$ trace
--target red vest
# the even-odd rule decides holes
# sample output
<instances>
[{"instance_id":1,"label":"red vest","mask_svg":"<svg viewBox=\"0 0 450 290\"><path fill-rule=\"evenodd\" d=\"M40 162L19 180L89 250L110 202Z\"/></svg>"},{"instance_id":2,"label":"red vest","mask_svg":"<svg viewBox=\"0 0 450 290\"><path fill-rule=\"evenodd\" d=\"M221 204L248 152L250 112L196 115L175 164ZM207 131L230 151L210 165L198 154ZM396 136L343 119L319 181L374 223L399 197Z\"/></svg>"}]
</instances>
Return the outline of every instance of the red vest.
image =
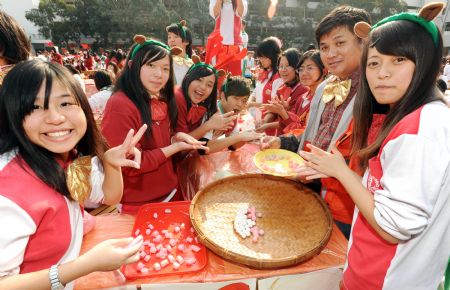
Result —
<instances>
[{"instance_id":1,"label":"red vest","mask_svg":"<svg viewBox=\"0 0 450 290\"><path fill-rule=\"evenodd\" d=\"M234 45L242 45L243 43L241 33L241 17L240 17L235 13L234 17L233 26L233 31ZM216 19L214 31L215 30L221 31L220 30L221 16L220 16Z\"/></svg>"},{"instance_id":2,"label":"red vest","mask_svg":"<svg viewBox=\"0 0 450 290\"><path fill-rule=\"evenodd\" d=\"M32 171L27 164L23 164L24 168L19 165L17 156L0 171L0 181L3 190L0 194L14 202L26 212L32 219L36 226L36 232L29 237L20 269L20 274L32 272L48 268L52 265L58 263L67 251L70 245L72 238L68 206L65 198L60 194L41 181Z\"/></svg>"},{"instance_id":3,"label":"red vest","mask_svg":"<svg viewBox=\"0 0 450 290\"><path fill-rule=\"evenodd\" d=\"M355 204L354 203L341 183L335 178L321 178L322 188L326 188L325 201L328 205L333 217L333 219L351 225L353 217ZM349 167L361 176L364 172L359 167L359 159L355 156L351 156L352 145L351 141L353 132L353 121L352 119L347 130L336 142L336 148L339 150L346 160L349 160ZM381 128L385 115L374 115L372 123L369 131L368 142L370 145L375 139L377 134Z\"/></svg>"}]
</instances>

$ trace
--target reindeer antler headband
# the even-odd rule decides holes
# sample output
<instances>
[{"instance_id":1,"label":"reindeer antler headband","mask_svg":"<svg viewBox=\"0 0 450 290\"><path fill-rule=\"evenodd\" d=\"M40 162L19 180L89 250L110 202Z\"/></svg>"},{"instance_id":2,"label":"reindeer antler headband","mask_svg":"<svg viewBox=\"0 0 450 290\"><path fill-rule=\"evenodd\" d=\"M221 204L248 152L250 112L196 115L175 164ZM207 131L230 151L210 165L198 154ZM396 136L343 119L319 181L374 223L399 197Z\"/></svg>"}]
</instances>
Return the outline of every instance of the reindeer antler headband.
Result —
<instances>
[{"instance_id":1,"label":"reindeer antler headband","mask_svg":"<svg viewBox=\"0 0 450 290\"><path fill-rule=\"evenodd\" d=\"M142 35L135 35L134 38L133 38L136 43L138 43L134 48L131 54L130 59L133 59L137 52L142 48L148 45L156 45L161 47L165 49L169 52L171 52L171 51L170 47L163 43L155 40L150 39L146 39L146 37Z\"/></svg>"},{"instance_id":2,"label":"reindeer antler headband","mask_svg":"<svg viewBox=\"0 0 450 290\"><path fill-rule=\"evenodd\" d=\"M371 27L367 22L359 22L355 24L354 31L357 36L361 38L366 38L372 30L385 24L393 21L404 20L410 21L418 24L426 30L430 34L435 45L438 46L438 39L439 31L436 25L432 20L441 13L445 5L441 2L433 2L429 3L422 7L418 14L414 13L406 13L406 12L390 16L383 19Z\"/></svg>"},{"instance_id":3,"label":"reindeer antler headband","mask_svg":"<svg viewBox=\"0 0 450 290\"><path fill-rule=\"evenodd\" d=\"M191 72L193 70L198 67L203 67L211 69L214 73L216 77L221 77L225 75L225 71L221 69L219 70L218 70L214 67L212 65L201 62L199 57L197 55L193 55L192 58L194 65L192 65L189 69L187 73Z\"/></svg>"}]
</instances>

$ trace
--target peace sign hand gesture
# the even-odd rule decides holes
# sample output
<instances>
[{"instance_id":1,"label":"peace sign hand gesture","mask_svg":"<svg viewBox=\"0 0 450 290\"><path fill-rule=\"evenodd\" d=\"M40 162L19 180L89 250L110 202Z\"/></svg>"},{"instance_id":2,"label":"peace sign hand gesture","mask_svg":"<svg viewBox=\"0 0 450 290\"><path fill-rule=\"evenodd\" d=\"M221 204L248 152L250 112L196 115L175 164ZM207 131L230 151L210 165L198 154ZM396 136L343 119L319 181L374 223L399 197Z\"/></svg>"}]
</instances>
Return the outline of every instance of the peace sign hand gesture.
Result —
<instances>
[{"instance_id":1,"label":"peace sign hand gesture","mask_svg":"<svg viewBox=\"0 0 450 290\"><path fill-rule=\"evenodd\" d=\"M103 157L103 161L113 167L132 167L138 169L140 168L141 157L141 153L135 146L139 141L147 129L147 125L145 123L138 131L135 135L134 130L130 129L124 141L121 145L114 147L110 149L105 152ZM134 157L132 160L127 158Z\"/></svg>"}]
</instances>

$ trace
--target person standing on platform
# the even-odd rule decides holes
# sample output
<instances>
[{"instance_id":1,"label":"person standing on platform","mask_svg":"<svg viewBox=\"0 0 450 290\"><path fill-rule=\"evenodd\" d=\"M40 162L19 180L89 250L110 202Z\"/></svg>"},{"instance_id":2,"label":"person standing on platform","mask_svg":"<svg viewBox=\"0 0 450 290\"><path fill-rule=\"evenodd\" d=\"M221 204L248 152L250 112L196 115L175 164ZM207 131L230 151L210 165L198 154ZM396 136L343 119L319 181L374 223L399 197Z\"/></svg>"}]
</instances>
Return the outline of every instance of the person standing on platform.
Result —
<instances>
[{"instance_id":1,"label":"person standing on platform","mask_svg":"<svg viewBox=\"0 0 450 290\"><path fill-rule=\"evenodd\" d=\"M241 45L245 48L247 48L249 40L249 37L246 31L245 32L246 26L246 20L242 20L241 33L241 38L242 36L243 45Z\"/></svg>"},{"instance_id":2,"label":"person standing on platform","mask_svg":"<svg viewBox=\"0 0 450 290\"><path fill-rule=\"evenodd\" d=\"M246 0L210 0L209 9L209 13L215 20L215 26L214 30L208 38L206 62L211 63L218 69L222 69L234 75L238 76L242 75L241 61L245 56L246 51L243 51L242 26L242 18L246 15L248 5Z\"/></svg>"}]
</instances>

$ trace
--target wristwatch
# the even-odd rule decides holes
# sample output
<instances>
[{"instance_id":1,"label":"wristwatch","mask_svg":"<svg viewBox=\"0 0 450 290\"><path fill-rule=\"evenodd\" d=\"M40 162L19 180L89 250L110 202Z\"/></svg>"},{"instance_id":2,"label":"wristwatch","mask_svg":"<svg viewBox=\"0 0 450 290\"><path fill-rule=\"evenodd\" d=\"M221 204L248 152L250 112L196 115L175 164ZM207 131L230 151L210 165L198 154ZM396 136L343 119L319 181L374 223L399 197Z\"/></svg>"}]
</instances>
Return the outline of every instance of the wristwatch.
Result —
<instances>
[{"instance_id":1,"label":"wristwatch","mask_svg":"<svg viewBox=\"0 0 450 290\"><path fill-rule=\"evenodd\" d=\"M59 265L52 265L49 271L49 278L51 286L51 290L61 290L65 288L65 287L61 282L59 277L58 266Z\"/></svg>"}]
</instances>

